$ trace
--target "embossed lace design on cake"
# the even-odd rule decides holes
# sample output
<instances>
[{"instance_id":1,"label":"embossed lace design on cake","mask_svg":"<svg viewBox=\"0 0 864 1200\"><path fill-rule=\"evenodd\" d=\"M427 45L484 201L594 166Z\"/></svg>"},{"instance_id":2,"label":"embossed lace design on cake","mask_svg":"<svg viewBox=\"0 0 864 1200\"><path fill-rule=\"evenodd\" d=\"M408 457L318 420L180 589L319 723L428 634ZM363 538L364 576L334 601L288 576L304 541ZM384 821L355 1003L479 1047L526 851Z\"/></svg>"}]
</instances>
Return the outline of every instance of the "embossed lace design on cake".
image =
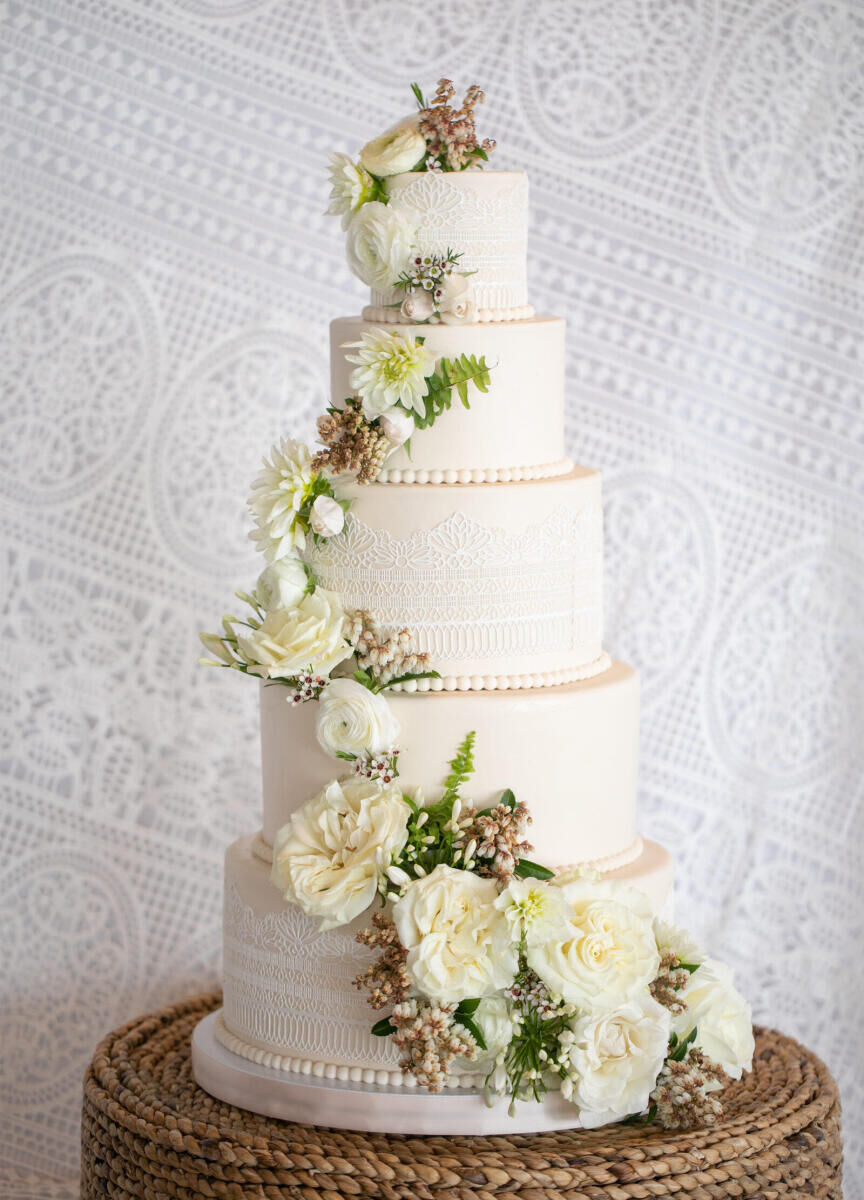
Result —
<instances>
[{"instance_id":1,"label":"embossed lace design on cake","mask_svg":"<svg viewBox=\"0 0 864 1200\"><path fill-rule=\"evenodd\" d=\"M345 535L321 544L308 555L321 585L340 594L346 607L372 609L383 627L411 627L418 643L440 668L452 659L487 658L492 661L509 656L560 652L586 663L599 657L602 632L602 519L599 507L591 504L579 511L561 507L543 523L514 534L485 526L457 512L428 531L420 530L401 540L385 530L374 530L354 516L347 521Z\"/></svg>"},{"instance_id":2,"label":"embossed lace design on cake","mask_svg":"<svg viewBox=\"0 0 864 1200\"><path fill-rule=\"evenodd\" d=\"M475 272L472 279L478 309L505 310L526 305L526 245L528 202L527 176L511 174L489 175L482 180L482 190L455 185L442 174L418 173L414 178L391 185L391 203L417 226L416 248L422 252L452 248L461 252L460 269ZM372 306L385 306L401 299L400 293L372 290Z\"/></svg>"},{"instance_id":3,"label":"embossed lace design on cake","mask_svg":"<svg viewBox=\"0 0 864 1200\"><path fill-rule=\"evenodd\" d=\"M296 1056L336 1061L347 1065L376 1063L388 1068L398 1064L398 1054L390 1039L374 1039L370 1032L370 1009L353 985L353 978L371 962L374 955L354 942L353 935L343 929L321 933L317 922L294 904L286 904L284 910L259 916L244 901L233 881L226 880L224 918L224 1018L231 1031L245 1040Z\"/></svg>"}]
</instances>

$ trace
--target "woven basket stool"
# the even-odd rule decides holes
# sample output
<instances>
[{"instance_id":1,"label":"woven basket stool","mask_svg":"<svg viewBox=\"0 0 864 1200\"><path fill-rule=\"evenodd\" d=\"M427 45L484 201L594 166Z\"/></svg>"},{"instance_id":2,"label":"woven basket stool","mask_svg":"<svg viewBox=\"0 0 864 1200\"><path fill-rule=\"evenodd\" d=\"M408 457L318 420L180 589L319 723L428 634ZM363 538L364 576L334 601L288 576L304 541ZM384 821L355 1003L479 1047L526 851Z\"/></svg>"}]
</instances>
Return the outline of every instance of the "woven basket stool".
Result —
<instances>
[{"instance_id":1,"label":"woven basket stool","mask_svg":"<svg viewBox=\"0 0 864 1200\"><path fill-rule=\"evenodd\" d=\"M836 1086L822 1062L791 1039L759 1029L753 1072L727 1090L726 1119L713 1129L674 1134L653 1127L613 1126L598 1130L487 1137L398 1137L307 1127L261 1117L217 1101L196 1086L190 1070L190 1038L197 1021L220 1004L219 994L200 997L131 1022L102 1041L84 1080L82 1200L100 1197L191 1200L198 1197L334 1200L344 1197L390 1200L621 1200L674 1196L695 1200L723 1197L821 1197L841 1199L840 1108Z\"/></svg>"}]
</instances>

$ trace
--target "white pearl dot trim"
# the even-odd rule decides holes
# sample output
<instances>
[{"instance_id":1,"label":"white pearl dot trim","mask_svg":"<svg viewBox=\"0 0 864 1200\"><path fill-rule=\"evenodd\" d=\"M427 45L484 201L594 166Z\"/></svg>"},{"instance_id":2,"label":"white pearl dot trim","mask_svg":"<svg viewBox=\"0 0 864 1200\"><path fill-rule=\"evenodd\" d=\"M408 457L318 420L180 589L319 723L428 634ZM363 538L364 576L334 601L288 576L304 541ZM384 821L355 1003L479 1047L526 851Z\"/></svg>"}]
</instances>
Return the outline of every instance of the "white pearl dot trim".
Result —
<instances>
[{"instance_id":1,"label":"white pearl dot trim","mask_svg":"<svg viewBox=\"0 0 864 1200\"><path fill-rule=\"evenodd\" d=\"M532 305L496 309L478 309L474 323L493 323L517 321L530 319L536 314ZM364 320L390 324L418 324L404 317L398 307L380 306L371 305L364 307L361 315Z\"/></svg>"},{"instance_id":2,"label":"white pearl dot trim","mask_svg":"<svg viewBox=\"0 0 864 1200\"><path fill-rule=\"evenodd\" d=\"M552 478L568 474L575 468L573 463L568 457L555 462L533 466L516 466L504 468L444 469L384 468L374 482L388 484L455 484L508 483Z\"/></svg>"},{"instance_id":3,"label":"white pearl dot trim","mask_svg":"<svg viewBox=\"0 0 864 1200\"><path fill-rule=\"evenodd\" d=\"M502 675L444 676L438 679L412 680L389 689L394 692L415 693L469 691L514 690L556 686L589 679L609 669L612 661L605 652L591 663L568 669L519 675Z\"/></svg>"}]
</instances>

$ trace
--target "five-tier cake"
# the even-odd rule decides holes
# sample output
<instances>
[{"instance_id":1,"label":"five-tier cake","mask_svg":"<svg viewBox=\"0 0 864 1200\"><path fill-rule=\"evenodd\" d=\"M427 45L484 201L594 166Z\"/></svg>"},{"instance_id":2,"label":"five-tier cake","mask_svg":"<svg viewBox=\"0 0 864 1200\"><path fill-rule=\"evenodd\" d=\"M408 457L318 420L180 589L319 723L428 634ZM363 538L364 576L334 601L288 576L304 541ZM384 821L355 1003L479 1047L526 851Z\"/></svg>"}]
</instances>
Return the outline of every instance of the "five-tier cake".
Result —
<instances>
[{"instance_id":1,"label":"five-tier cake","mask_svg":"<svg viewBox=\"0 0 864 1200\"><path fill-rule=\"evenodd\" d=\"M752 1049L749 1012L722 964L706 959L686 934L670 925L672 864L666 849L639 836L636 814L639 697L637 672L602 649L602 482L596 470L570 462L564 450L564 320L533 313L527 294L528 179L484 167L492 146L474 135L475 88L457 110L445 80L430 105L418 94L418 113L365 146L358 162L334 155L332 210L343 217L350 266L372 289L363 317L341 317L331 324L331 406L320 421L321 449L286 440L274 450L252 490L253 536L269 563L247 601L250 614L203 638L214 662L260 677L263 786L262 827L229 847L225 866L224 1007L196 1034L194 1065L202 1086L237 1104L296 1120L398 1132L487 1132L598 1124L640 1112L674 1123L673 1087L686 1074L690 1114L710 1121L720 1084L747 1066Z\"/></svg>"}]
</instances>

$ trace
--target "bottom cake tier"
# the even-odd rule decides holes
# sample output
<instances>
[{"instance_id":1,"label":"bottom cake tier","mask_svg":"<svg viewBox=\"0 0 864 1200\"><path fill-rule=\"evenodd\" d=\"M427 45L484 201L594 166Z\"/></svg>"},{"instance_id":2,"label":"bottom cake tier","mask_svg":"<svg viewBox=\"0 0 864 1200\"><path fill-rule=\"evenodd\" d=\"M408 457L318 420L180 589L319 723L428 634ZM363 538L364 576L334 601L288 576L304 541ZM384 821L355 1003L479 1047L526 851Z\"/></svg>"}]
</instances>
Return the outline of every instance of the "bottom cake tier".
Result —
<instances>
[{"instance_id":1,"label":"bottom cake tier","mask_svg":"<svg viewBox=\"0 0 864 1200\"><path fill-rule=\"evenodd\" d=\"M351 924L321 933L318 921L284 900L270 879L269 849L259 834L240 838L227 851L225 870L224 944L224 1008L213 1029L219 1043L234 1054L273 1070L390 1087L402 1086L405 1081L399 1066L399 1053L391 1038L374 1037L370 1030L378 1016L352 982L372 961L376 954L355 941L356 932L370 923L368 911ZM603 876L635 886L647 895L657 915L670 916L673 867L670 854L656 842L644 841L637 859ZM488 1068L470 1063L447 1079L449 1089L482 1088Z\"/></svg>"}]
</instances>

